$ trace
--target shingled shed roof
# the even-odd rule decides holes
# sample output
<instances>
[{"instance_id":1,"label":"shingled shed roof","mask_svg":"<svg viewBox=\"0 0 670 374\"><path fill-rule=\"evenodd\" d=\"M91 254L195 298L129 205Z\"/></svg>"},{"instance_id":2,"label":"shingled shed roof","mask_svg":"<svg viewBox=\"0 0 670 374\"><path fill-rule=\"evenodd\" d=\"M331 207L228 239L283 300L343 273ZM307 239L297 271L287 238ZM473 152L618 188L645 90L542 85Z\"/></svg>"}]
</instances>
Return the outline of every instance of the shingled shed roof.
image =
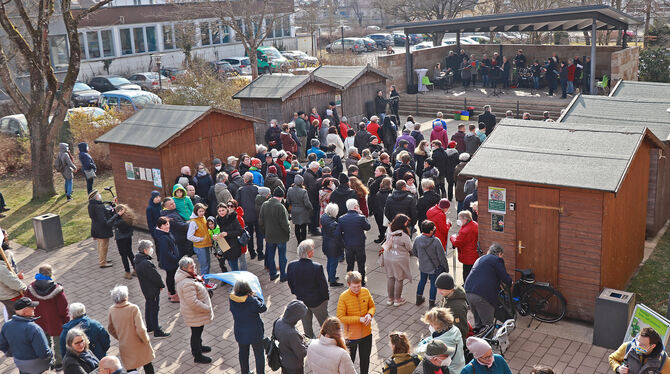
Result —
<instances>
[{"instance_id":1,"label":"shingled shed roof","mask_svg":"<svg viewBox=\"0 0 670 374\"><path fill-rule=\"evenodd\" d=\"M264 123L265 120L207 106L156 105L146 105L145 107L117 126L95 140L96 143L121 144L155 149L160 148L173 138L189 128L200 119L211 112L216 112L254 122Z\"/></svg>"},{"instance_id":2,"label":"shingled shed roof","mask_svg":"<svg viewBox=\"0 0 670 374\"><path fill-rule=\"evenodd\" d=\"M659 147L660 143L656 137L642 125L612 125L607 128L585 124L541 122L503 119L463 169L462 174L478 177L555 186L569 187L612 192L618 192L630 165L642 141L646 138Z\"/></svg>"},{"instance_id":3,"label":"shingled shed roof","mask_svg":"<svg viewBox=\"0 0 670 374\"><path fill-rule=\"evenodd\" d=\"M391 76L382 71L372 67L369 64L365 66L333 66L329 65L321 66L312 73L317 79L327 81L337 85L339 89L346 89L354 83L363 75L368 72L372 72L387 79L391 79Z\"/></svg>"},{"instance_id":4,"label":"shingled shed roof","mask_svg":"<svg viewBox=\"0 0 670 374\"><path fill-rule=\"evenodd\" d=\"M613 97L622 98L666 98L670 97L670 83L647 82L620 80L615 86L609 96Z\"/></svg>"},{"instance_id":5,"label":"shingled shed roof","mask_svg":"<svg viewBox=\"0 0 670 374\"><path fill-rule=\"evenodd\" d=\"M233 96L234 99L279 99L284 101L309 82L313 81L317 81L336 88L341 88L335 84L324 79L318 78L311 74L305 75L270 74L264 74L253 81Z\"/></svg>"},{"instance_id":6,"label":"shingled shed roof","mask_svg":"<svg viewBox=\"0 0 670 374\"><path fill-rule=\"evenodd\" d=\"M664 141L670 141L670 113L668 109L670 105L670 96L666 95L653 98L611 97L586 95L578 95L571 103L564 114L559 120L560 122L583 123L589 123L597 125L604 125L608 127L613 123L621 123L645 126L651 130L656 137Z\"/></svg>"}]
</instances>

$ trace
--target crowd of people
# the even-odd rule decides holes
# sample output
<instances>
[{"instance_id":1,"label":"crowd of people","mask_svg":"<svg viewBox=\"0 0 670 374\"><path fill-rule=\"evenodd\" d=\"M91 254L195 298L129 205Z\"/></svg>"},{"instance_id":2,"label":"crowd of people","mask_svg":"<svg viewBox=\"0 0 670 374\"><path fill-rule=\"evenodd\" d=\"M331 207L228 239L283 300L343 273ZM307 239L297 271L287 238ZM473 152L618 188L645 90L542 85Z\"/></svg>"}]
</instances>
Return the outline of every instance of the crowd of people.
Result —
<instances>
[{"instance_id":1,"label":"crowd of people","mask_svg":"<svg viewBox=\"0 0 670 374\"><path fill-rule=\"evenodd\" d=\"M34 280L26 286L9 250L6 266L0 266L0 299L11 318L0 330L0 349L12 358L22 373L41 373L51 367L69 373L121 373L142 368L145 373L154 373L155 351L148 334L160 339L170 336L159 323L161 293L166 287L169 301L178 304L183 323L191 329L190 348L194 363L209 364L214 348L203 340L203 330L215 317L211 296L218 283L206 276L217 272L210 263L214 254L221 272L248 269L248 261L262 261L269 281L285 282L295 299L287 303L282 317L267 332L262 314L269 309L264 299L246 280L237 280L228 299L239 355L240 373L250 373L250 354L253 350L256 374L265 373L267 340L278 342L281 372L302 374L307 366L314 374L369 373L373 338L372 324L379 316L374 297L366 286L366 245L371 216L379 229L377 260L386 274L386 305L392 309L408 302L402 296L403 286L411 279L410 262L413 256L419 264L420 279L413 302L418 306L426 304L425 289L428 285L428 308L420 318L427 326L427 337L412 348L407 335L401 331L387 332L393 354L384 363L384 373L512 373L504 358L494 352L487 341L474 335L495 322L499 285L513 282L505 268L502 246L494 243L485 253L478 243L478 181L460 174L470 157L493 130L497 119L486 106L477 126L458 124L456 133L447 137L447 123L440 112L431 124L429 139L425 139L420 125L410 115L401 127L395 115L373 116L354 127L339 119L333 104L323 120L314 108L309 116L312 124L304 133L297 130L308 124L303 112L296 113L295 120L280 127L275 120L268 129L267 145L258 145L254 155L242 154L212 161L211 169L203 163L197 163L195 176L188 165L182 167L168 197L155 190L148 198L146 221L152 240L140 240L133 252L133 225L136 215L128 205L104 203L99 192L91 187L88 210L91 220L91 236L97 240L99 268L112 267L106 256L110 238L114 237L123 265L125 279L137 278L145 304L144 317L124 284L113 287L106 326L88 317L83 303L68 303L63 286L55 280L56 269L42 263ZM619 373L641 374L641 367L666 362L658 334L644 329L636 341L610 355L611 368ZM457 250L464 284L456 284L446 256L449 245ZM315 241L309 237L321 236L326 265L314 261ZM340 290L335 316L327 313L331 289ZM446 217L456 199L458 233L448 235L454 223ZM298 260L287 262L287 244L295 235ZM112 337L119 343L119 357L106 356ZM537 366L532 373L550 374L551 368ZM346 261L346 274L337 274L338 263ZM302 151L296 146L308 141L312 147ZM468 323L468 312L474 316L474 327ZM9 247L4 233L2 247Z\"/></svg>"}]
</instances>

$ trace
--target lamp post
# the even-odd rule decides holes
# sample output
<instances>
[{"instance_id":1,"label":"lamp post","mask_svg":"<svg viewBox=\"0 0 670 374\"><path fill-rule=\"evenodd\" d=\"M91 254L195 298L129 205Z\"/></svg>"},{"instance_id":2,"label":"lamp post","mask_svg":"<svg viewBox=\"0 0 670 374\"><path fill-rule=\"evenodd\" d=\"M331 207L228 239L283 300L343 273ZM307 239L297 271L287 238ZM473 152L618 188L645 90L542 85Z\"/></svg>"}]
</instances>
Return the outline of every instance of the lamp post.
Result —
<instances>
[{"instance_id":1,"label":"lamp post","mask_svg":"<svg viewBox=\"0 0 670 374\"><path fill-rule=\"evenodd\" d=\"M345 53L344 32L344 21L342 20L340 20L341 36L342 52Z\"/></svg>"},{"instance_id":2,"label":"lamp post","mask_svg":"<svg viewBox=\"0 0 670 374\"><path fill-rule=\"evenodd\" d=\"M162 80L161 65L161 61L162 55L160 54L153 54L152 57L153 58L155 59L158 70L159 90L162 91Z\"/></svg>"}]
</instances>

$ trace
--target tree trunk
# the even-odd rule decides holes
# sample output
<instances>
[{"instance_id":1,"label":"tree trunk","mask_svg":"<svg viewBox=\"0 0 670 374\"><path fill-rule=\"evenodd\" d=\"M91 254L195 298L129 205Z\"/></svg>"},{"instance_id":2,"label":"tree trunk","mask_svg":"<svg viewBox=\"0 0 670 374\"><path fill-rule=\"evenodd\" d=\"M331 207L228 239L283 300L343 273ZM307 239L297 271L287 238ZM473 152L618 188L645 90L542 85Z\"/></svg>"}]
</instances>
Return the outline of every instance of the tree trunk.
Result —
<instances>
[{"instance_id":1,"label":"tree trunk","mask_svg":"<svg viewBox=\"0 0 670 374\"><path fill-rule=\"evenodd\" d=\"M256 47L252 47L250 46L248 51L249 57L251 64L251 68L252 80L255 80L258 76L259 75L258 70L258 62L257 49Z\"/></svg>"},{"instance_id":2,"label":"tree trunk","mask_svg":"<svg viewBox=\"0 0 670 374\"><path fill-rule=\"evenodd\" d=\"M645 12L644 29L644 35L643 48L647 48L648 44L648 34L650 26L651 6L651 1L653 0L647 0Z\"/></svg>"},{"instance_id":3,"label":"tree trunk","mask_svg":"<svg viewBox=\"0 0 670 374\"><path fill-rule=\"evenodd\" d=\"M53 167L54 155L54 140L46 130L50 127L45 123L40 123L43 121L38 110L37 113L26 113L26 118L29 124L35 124L30 127L32 140L31 145L32 182L33 190L32 200L45 200L56 194L53 176L54 171Z\"/></svg>"}]
</instances>

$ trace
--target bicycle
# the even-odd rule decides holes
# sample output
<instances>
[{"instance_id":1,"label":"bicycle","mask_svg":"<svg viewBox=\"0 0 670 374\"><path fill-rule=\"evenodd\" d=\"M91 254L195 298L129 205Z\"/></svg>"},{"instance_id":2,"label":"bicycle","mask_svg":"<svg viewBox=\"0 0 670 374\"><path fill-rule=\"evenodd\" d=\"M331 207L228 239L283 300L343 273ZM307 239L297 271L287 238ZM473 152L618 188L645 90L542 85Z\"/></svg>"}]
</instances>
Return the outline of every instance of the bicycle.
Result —
<instances>
[{"instance_id":1,"label":"bicycle","mask_svg":"<svg viewBox=\"0 0 670 374\"><path fill-rule=\"evenodd\" d=\"M562 319L566 313L566 301L563 295L548 282L539 282L535 280L535 276L532 269L514 269L521 274L521 278L514 283L510 293L507 285L501 293L503 303L502 307L508 312L517 312L523 316L529 315L533 318L541 322L554 323Z\"/></svg>"}]
</instances>

